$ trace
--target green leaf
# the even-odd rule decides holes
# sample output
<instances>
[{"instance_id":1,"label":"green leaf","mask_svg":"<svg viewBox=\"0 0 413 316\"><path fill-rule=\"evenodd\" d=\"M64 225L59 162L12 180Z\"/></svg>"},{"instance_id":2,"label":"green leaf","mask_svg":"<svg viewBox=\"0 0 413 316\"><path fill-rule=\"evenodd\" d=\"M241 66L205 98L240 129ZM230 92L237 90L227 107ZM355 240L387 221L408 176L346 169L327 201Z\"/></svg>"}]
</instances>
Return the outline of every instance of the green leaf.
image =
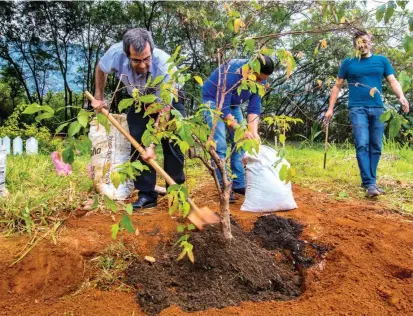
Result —
<instances>
[{"instance_id":1,"label":"green leaf","mask_svg":"<svg viewBox=\"0 0 413 316\"><path fill-rule=\"evenodd\" d=\"M153 137L151 131L147 129L146 129L141 138L141 141L144 146L147 147L152 143L152 139L156 140L156 137Z\"/></svg>"},{"instance_id":2,"label":"green leaf","mask_svg":"<svg viewBox=\"0 0 413 316\"><path fill-rule=\"evenodd\" d=\"M111 132L110 131L110 123L106 116L102 113L98 113L97 115L97 119L99 123L103 125L106 130L107 133Z\"/></svg>"},{"instance_id":3,"label":"green leaf","mask_svg":"<svg viewBox=\"0 0 413 316\"><path fill-rule=\"evenodd\" d=\"M390 120L389 127L389 137L392 138L393 138L397 136L401 128L401 124L402 122L400 116L395 116Z\"/></svg>"},{"instance_id":4,"label":"green leaf","mask_svg":"<svg viewBox=\"0 0 413 316\"><path fill-rule=\"evenodd\" d=\"M110 177L111 181L116 189L118 189L119 186L121 182L120 178L120 174L118 172L112 171L110 175Z\"/></svg>"},{"instance_id":5,"label":"green leaf","mask_svg":"<svg viewBox=\"0 0 413 316\"><path fill-rule=\"evenodd\" d=\"M406 35L404 39L403 46L407 54L412 54L413 52L413 38L407 35Z\"/></svg>"},{"instance_id":6,"label":"green leaf","mask_svg":"<svg viewBox=\"0 0 413 316\"><path fill-rule=\"evenodd\" d=\"M244 41L245 45L245 52L253 52L255 48L255 42L253 38L248 37L247 39L246 37Z\"/></svg>"},{"instance_id":7,"label":"green leaf","mask_svg":"<svg viewBox=\"0 0 413 316\"><path fill-rule=\"evenodd\" d=\"M38 113L36 112L42 111L42 107L39 105L35 103L30 105L21 113L24 114L31 114Z\"/></svg>"},{"instance_id":8,"label":"green leaf","mask_svg":"<svg viewBox=\"0 0 413 316\"><path fill-rule=\"evenodd\" d=\"M55 131L55 134L57 134L63 130L63 128L69 124L69 122L65 122L67 123L64 123L58 126Z\"/></svg>"},{"instance_id":9,"label":"green leaf","mask_svg":"<svg viewBox=\"0 0 413 316\"><path fill-rule=\"evenodd\" d=\"M126 205L126 209L125 209L128 214L131 215L132 215L133 211L133 208L132 203L131 205L130 203Z\"/></svg>"},{"instance_id":10,"label":"green leaf","mask_svg":"<svg viewBox=\"0 0 413 316\"><path fill-rule=\"evenodd\" d=\"M153 94L148 94L150 95L145 95L140 97L139 100L140 102L147 103L153 103L156 99L157 101L157 96Z\"/></svg>"},{"instance_id":11,"label":"green leaf","mask_svg":"<svg viewBox=\"0 0 413 316\"><path fill-rule=\"evenodd\" d=\"M286 138L287 137L283 134L280 134L279 136L279 140L281 144L285 144Z\"/></svg>"},{"instance_id":12,"label":"green leaf","mask_svg":"<svg viewBox=\"0 0 413 316\"><path fill-rule=\"evenodd\" d=\"M73 137L75 135L80 131L81 127L82 127L78 121L75 121L71 123L68 130L68 135L69 137Z\"/></svg>"},{"instance_id":13,"label":"green leaf","mask_svg":"<svg viewBox=\"0 0 413 316\"><path fill-rule=\"evenodd\" d=\"M98 207L99 203L99 194L95 194L93 198L93 202L94 201L91 207L92 210L96 209Z\"/></svg>"},{"instance_id":14,"label":"green leaf","mask_svg":"<svg viewBox=\"0 0 413 316\"><path fill-rule=\"evenodd\" d=\"M187 217L190 211L190 207L191 208L189 203L186 201L184 201L183 206L183 212L184 210L183 216L186 217Z\"/></svg>"},{"instance_id":15,"label":"green leaf","mask_svg":"<svg viewBox=\"0 0 413 316\"><path fill-rule=\"evenodd\" d=\"M195 230L196 228L194 224L188 224L187 226L187 230Z\"/></svg>"},{"instance_id":16,"label":"green leaf","mask_svg":"<svg viewBox=\"0 0 413 316\"><path fill-rule=\"evenodd\" d=\"M117 206L116 202L109 198L108 196L104 195L104 197L105 207L111 210L112 210L112 212L116 213L117 211L118 206Z\"/></svg>"},{"instance_id":17,"label":"green leaf","mask_svg":"<svg viewBox=\"0 0 413 316\"><path fill-rule=\"evenodd\" d=\"M240 126L238 126L235 132L234 137L234 142L237 142L243 139L245 132L244 134L244 129Z\"/></svg>"},{"instance_id":18,"label":"green leaf","mask_svg":"<svg viewBox=\"0 0 413 316\"><path fill-rule=\"evenodd\" d=\"M145 111L144 116L145 117L154 113L157 113L162 110L163 106L164 108L163 104L159 103L152 103L151 105L147 107Z\"/></svg>"},{"instance_id":19,"label":"green leaf","mask_svg":"<svg viewBox=\"0 0 413 316\"><path fill-rule=\"evenodd\" d=\"M410 87L411 83L411 79L405 71L401 71L398 77L398 81L399 81L402 87L403 92L406 92Z\"/></svg>"},{"instance_id":20,"label":"green leaf","mask_svg":"<svg viewBox=\"0 0 413 316\"><path fill-rule=\"evenodd\" d=\"M257 58L251 63L250 64L250 65L253 71L254 72L258 74L259 74L261 69L261 65L258 59Z\"/></svg>"},{"instance_id":21,"label":"green leaf","mask_svg":"<svg viewBox=\"0 0 413 316\"><path fill-rule=\"evenodd\" d=\"M44 119L46 119L54 117L54 113L45 112L39 115L34 119L38 122L39 122Z\"/></svg>"},{"instance_id":22,"label":"green leaf","mask_svg":"<svg viewBox=\"0 0 413 316\"><path fill-rule=\"evenodd\" d=\"M395 5L393 1L389 1L388 4L387 9L385 14L384 19L385 24L387 24L392 16L394 12L394 9Z\"/></svg>"},{"instance_id":23,"label":"green leaf","mask_svg":"<svg viewBox=\"0 0 413 316\"><path fill-rule=\"evenodd\" d=\"M78 114L77 119L81 126L86 127L88 123L89 119L89 113L83 109L81 109Z\"/></svg>"},{"instance_id":24,"label":"green leaf","mask_svg":"<svg viewBox=\"0 0 413 316\"><path fill-rule=\"evenodd\" d=\"M160 75L159 77L158 75L150 85L152 87L154 87L162 81L165 77L164 75Z\"/></svg>"},{"instance_id":25,"label":"green leaf","mask_svg":"<svg viewBox=\"0 0 413 316\"><path fill-rule=\"evenodd\" d=\"M381 21L383 17L386 10L386 5L384 4L380 6L379 7L376 12L376 21L379 22Z\"/></svg>"},{"instance_id":26,"label":"green leaf","mask_svg":"<svg viewBox=\"0 0 413 316\"><path fill-rule=\"evenodd\" d=\"M76 141L75 144L75 148L83 153L90 153L90 151L92 148L92 143L90 139L86 136L85 135L81 135Z\"/></svg>"},{"instance_id":27,"label":"green leaf","mask_svg":"<svg viewBox=\"0 0 413 316\"><path fill-rule=\"evenodd\" d=\"M113 224L111 227L111 229L112 239L116 240L118 232L119 232L119 224L115 223L117 224Z\"/></svg>"},{"instance_id":28,"label":"green leaf","mask_svg":"<svg viewBox=\"0 0 413 316\"><path fill-rule=\"evenodd\" d=\"M279 174L280 180L285 181L287 177L288 173L288 166L285 164L283 164L280 169Z\"/></svg>"},{"instance_id":29,"label":"green leaf","mask_svg":"<svg viewBox=\"0 0 413 316\"><path fill-rule=\"evenodd\" d=\"M255 82L251 81L249 81L248 85L249 85L251 93L256 94L257 90L257 87Z\"/></svg>"},{"instance_id":30,"label":"green leaf","mask_svg":"<svg viewBox=\"0 0 413 316\"><path fill-rule=\"evenodd\" d=\"M266 55L272 55L274 53L274 49L268 48L269 47L265 47L261 49L260 52L261 54Z\"/></svg>"},{"instance_id":31,"label":"green leaf","mask_svg":"<svg viewBox=\"0 0 413 316\"><path fill-rule=\"evenodd\" d=\"M62 151L62 158L64 163L66 163L73 164L74 160L74 151L73 146L69 145Z\"/></svg>"},{"instance_id":32,"label":"green leaf","mask_svg":"<svg viewBox=\"0 0 413 316\"><path fill-rule=\"evenodd\" d=\"M409 27L409 31L412 32L413 32L413 17L410 17L408 20Z\"/></svg>"},{"instance_id":33,"label":"green leaf","mask_svg":"<svg viewBox=\"0 0 413 316\"><path fill-rule=\"evenodd\" d=\"M139 171L148 170L149 172L149 168L148 166L143 164L141 161L137 160L133 162L132 161L131 165L133 168Z\"/></svg>"},{"instance_id":34,"label":"green leaf","mask_svg":"<svg viewBox=\"0 0 413 316\"><path fill-rule=\"evenodd\" d=\"M135 229L131 220L129 216L123 213L122 218L119 224L120 227L125 229L130 233L136 232L135 231Z\"/></svg>"},{"instance_id":35,"label":"green leaf","mask_svg":"<svg viewBox=\"0 0 413 316\"><path fill-rule=\"evenodd\" d=\"M121 112L126 109L132 106L134 102L134 99L132 98L126 98L128 99L124 99L119 102L118 107L119 112Z\"/></svg>"},{"instance_id":36,"label":"green leaf","mask_svg":"<svg viewBox=\"0 0 413 316\"><path fill-rule=\"evenodd\" d=\"M180 141L179 143L179 147L182 153L185 154L190 147L188 143L185 141Z\"/></svg>"},{"instance_id":37,"label":"green leaf","mask_svg":"<svg viewBox=\"0 0 413 316\"><path fill-rule=\"evenodd\" d=\"M181 45L179 45L175 50L174 54L168 59L166 63L169 63L175 60L177 57L181 48Z\"/></svg>"},{"instance_id":38,"label":"green leaf","mask_svg":"<svg viewBox=\"0 0 413 316\"><path fill-rule=\"evenodd\" d=\"M53 108L47 105L43 105L42 108L43 111L54 115L55 112Z\"/></svg>"},{"instance_id":39,"label":"green leaf","mask_svg":"<svg viewBox=\"0 0 413 316\"><path fill-rule=\"evenodd\" d=\"M185 225L181 224L180 223L177 227L177 232L180 233L184 232L185 228Z\"/></svg>"},{"instance_id":40,"label":"green leaf","mask_svg":"<svg viewBox=\"0 0 413 316\"><path fill-rule=\"evenodd\" d=\"M409 1L396 1L397 5L398 5L404 10L406 5L408 2Z\"/></svg>"}]
</instances>

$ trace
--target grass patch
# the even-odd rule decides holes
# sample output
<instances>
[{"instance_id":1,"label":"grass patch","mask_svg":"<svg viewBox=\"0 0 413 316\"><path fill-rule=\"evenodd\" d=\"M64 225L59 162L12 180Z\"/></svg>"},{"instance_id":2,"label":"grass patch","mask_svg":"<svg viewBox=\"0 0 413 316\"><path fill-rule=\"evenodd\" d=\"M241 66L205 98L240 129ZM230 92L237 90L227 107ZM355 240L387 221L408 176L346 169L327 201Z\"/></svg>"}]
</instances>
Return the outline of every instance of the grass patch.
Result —
<instances>
[{"instance_id":1,"label":"grass patch","mask_svg":"<svg viewBox=\"0 0 413 316\"><path fill-rule=\"evenodd\" d=\"M339 200L352 198L361 199L365 199L365 190L360 187L361 183L354 145L347 143L340 146L334 145L330 145L328 151L326 169L323 169L324 149L323 144L317 144L311 147L295 146L286 146L286 158L296 170L297 172L294 182L304 187L307 187L319 192L324 192ZM378 180L377 184L388 192L387 194L379 197L379 200L385 201L392 208L404 213L413 213L413 149L407 146L402 146L393 142L385 142L382 156L379 165L377 174Z\"/></svg>"},{"instance_id":2,"label":"grass patch","mask_svg":"<svg viewBox=\"0 0 413 316\"><path fill-rule=\"evenodd\" d=\"M72 167L72 174L68 176L58 176L55 171L53 163L49 155L24 156L8 156L7 165L6 186L10 193L7 198L0 199L0 231L7 234L25 232L31 234L37 230L43 230L64 219L68 212L72 211L83 202L94 195L92 182L87 175L87 165L91 158L87 155L77 156ZM326 170L323 170L324 149L322 144L316 144L312 146L294 145L287 145L286 157L297 172L294 182L304 187L310 188L319 192L324 192L337 200L354 199L365 199L365 192L360 186L361 182L355 154L354 146L350 143L339 145L329 145ZM389 193L378 198L388 204L390 208L395 209L400 212L413 213L413 149L393 142L386 142L384 148L378 171L378 184ZM195 159L185 161L186 184L190 192L197 187L197 183L201 180L213 181L202 162ZM158 154L158 162L164 163L161 150ZM164 185L164 181L158 177L159 184Z\"/></svg>"},{"instance_id":3,"label":"grass patch","mask_svg":"<svg viewBox=\"0 0 413 316\"><path fill-rule=\"evenodd\" d=\"M18 232L26 232L30 234L41 227L47 227L54 222L58 221L59 214L73 210L83 201L87 199L88 193L92 186L92 182L89 178L87 172L87 165L89 161L89 157L85 156L77 156L72 167L72 174L68 176L58 176L55 171L54 165L49 155L31 155L13 156L9 155L7 159L6 186L9 192L9 196L0 200L0 230L7 233Z\"/></svg>"}]
</instances>

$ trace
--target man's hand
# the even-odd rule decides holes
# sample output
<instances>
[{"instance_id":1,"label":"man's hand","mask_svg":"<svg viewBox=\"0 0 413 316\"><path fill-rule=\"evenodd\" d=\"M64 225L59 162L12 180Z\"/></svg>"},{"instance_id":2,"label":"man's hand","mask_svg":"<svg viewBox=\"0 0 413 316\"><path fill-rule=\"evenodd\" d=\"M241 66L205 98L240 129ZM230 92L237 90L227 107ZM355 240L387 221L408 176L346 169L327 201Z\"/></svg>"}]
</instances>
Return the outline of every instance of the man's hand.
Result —
<instances>
[{"instance_id":1,"label":"man's hand","mask_svg":"<svg viewBox=\"0 0 413 316\"><path fill-rule=\"evenodd\" d=\"M106 104L104 100L100 100L94 99L91 104L92 104L92 106L97 112L101 112L102 109L104 109L108 110L108 106Z\"/></svg>"},{"instance_id":2,"label":"man's hand","mask_svg":"<svg viewBox=\"0 0 413 316\"><path fill-rule=\"evenodd\" d=\"M162 128L169 121L171 112L171 106L165 106L159 111L158 116L154 125L156 129L157 129L161 122Z\"/></svg>"},{"instance_id":3,"label":"man's hand","mask_svg":"<svg viewBox=\"0 0 413 316\"><path fill-rule=\"evenodd\" d=\"M402 105L402 110L403 108L404 113L408 113L409 111L409 104L407 100L404 96L401 96L399 99L400 104Z\"/></svg>"},{"instance_id":4,"label":"man's hand","mask_svg":"<svg viewBox=\"0 0 413 316\"><path fill-rule=\"evenodd\" d=\"M228 114L224 119L225 119L226 123L227 124L235 131L238 127L239 125L237 121L233 115L232 114Z\"/></svg>"},{"instance_id":5,"label":"man's hand","mask_svg":"<svg viewBox=\"0 0 413 316\"><path fill-rule=\"evenodd\" d=\"M330 121L330 120L333 115L333 109L331 109L329 108L325 114L325 121L326 123Z\"/></svg>"},{"instance_id":6,"label":"man's hand","mask_svg":"<svg viewBox=\"0 0 413 316\"><path fill-rule=\"evenodd\" d=\"M246 130L248 131L245 131L244 135L244 139L257 139L259 141L260 139L260 137L257 133L253 133L253 132Z\"/></svg>"},{"instance_id":7,"label":"man's hand","mask_svg":"<svg viewBox=\"0 0 413 316\"><path fill-rule=\"evenodd\" d=\"M156 159L155 145L153 144L150 145L150 146L145 149L146 154L142 154L141 156L144 161L146 162L150 159Z\"/></svg>"}]
</instances>

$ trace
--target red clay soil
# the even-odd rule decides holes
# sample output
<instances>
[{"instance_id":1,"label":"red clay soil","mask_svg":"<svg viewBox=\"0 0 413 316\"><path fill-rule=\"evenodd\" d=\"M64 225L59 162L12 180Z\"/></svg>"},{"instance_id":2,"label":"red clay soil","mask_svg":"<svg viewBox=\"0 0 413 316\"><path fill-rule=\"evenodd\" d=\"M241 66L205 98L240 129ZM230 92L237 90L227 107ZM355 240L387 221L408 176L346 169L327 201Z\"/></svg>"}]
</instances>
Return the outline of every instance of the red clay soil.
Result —
<instances>
[{"instance_id":1,"label":"red clay soil","mask_svg":"<svg viewBox=\"0 0 413 316\"><path fill-rule=\"evenodd\" d=\"M244 302L237 306L192 313L196 315L382 315L413 315L413 219L390 212L378 201L335 201L326 195L294 186L294 193L298 206L297 210L276 213L280 216L297 220L305 225L302 238L307 241L329 246L330 251L318 262L305 272L305 292L295 301ZM135 294L114 290L102 291L86 285L96 272L92 262L111 242L110 225L114 223L114 217L109 213L100 212L67 219L58 233L56 246L49 240L43 241L13 267L9 266L28 242L28 237L0 237L0 315L144 315L137 304ZM134 215L134 224L139 230L138 236L122 233L120 239L141 258L146 255L154 255L159 241L168 241L175 232L175 223L167 213L165 200L155 209ZM200 206L207 205L214 210L218 209L215 192L212 183L207 183L193 192L194 199ZM249 231L260 214L239 211L242 200L231 206L233 216L245 231ZM187 315L175 306L163 310L160 315Z\"/></svg>"}]
</instances>

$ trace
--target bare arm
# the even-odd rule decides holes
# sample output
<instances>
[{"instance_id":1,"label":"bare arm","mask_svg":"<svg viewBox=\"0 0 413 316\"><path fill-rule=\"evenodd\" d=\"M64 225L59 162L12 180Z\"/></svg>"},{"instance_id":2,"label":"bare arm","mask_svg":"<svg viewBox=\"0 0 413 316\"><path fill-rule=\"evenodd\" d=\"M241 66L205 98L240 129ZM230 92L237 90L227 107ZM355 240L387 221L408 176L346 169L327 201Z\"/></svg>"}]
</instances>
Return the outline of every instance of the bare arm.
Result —
<instances>
[{"instance_id":1,"label":"bare arm","mask_svg":"<svg viewBox=\"0 0 413 316\"><path fill-rule=\"evenodd\" d=\"M255 114L249 114L247 115L247 119L249 130L252 134L253 134L254 138L259 138L258 133L259 119L259 115Z\"/></svg>"},{"instance_id":2,"label":"bare arm","mask_svg":"<svg viewBox=\"0 0 413 316\"><path fill-rule=\"evenodd\" d=\"M339 94L342 88L345 79L341 78L337 78L334 86L332 89L330 94L329 105L328 109L325 115L326 122L330 120L332 116L334 111L334 107L337 100Z\"/></svg>"},{"instance_id":3,"label":"bare arm","mask_svg":"<svg viewBox=\"0 0 413 316\"><path fill-rule=\"evenodd\" d=\"M409 111L409 104L403 93L402 88L400 84L394 75L390 75L386 77L386 79L402 106L405 113L408 113Z\"/></svg>"},{"instance_id":4,"label":"bare arm","mask_svg":"<svg viewBox=\"0 0 413 316\"><path fill-rule=\"evenodd\" d=\"M100 100L104 100L104 89L106 84L107 78L107 74L102 71L99 66L99 63L96 67L95 72L95 93L94 95L95 99Z\"/></svg>"}]
</instances>

